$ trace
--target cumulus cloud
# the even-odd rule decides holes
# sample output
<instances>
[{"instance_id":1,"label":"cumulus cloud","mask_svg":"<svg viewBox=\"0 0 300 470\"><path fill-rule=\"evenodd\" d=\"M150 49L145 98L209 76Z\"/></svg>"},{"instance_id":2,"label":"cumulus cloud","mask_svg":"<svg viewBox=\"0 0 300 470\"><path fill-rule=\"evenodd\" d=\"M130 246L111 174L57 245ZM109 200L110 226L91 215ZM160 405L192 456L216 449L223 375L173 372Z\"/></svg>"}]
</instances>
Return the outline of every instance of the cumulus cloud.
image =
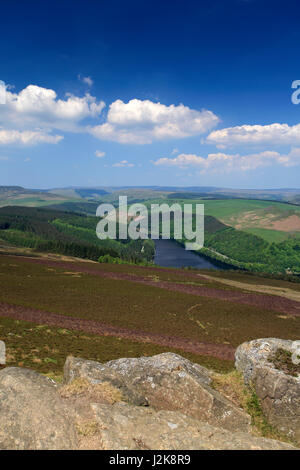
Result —
<instances>
[{"instance_id":1,"label":"cumulus cloud","mask_svg":"<svg viewBox=\"0 0 300 470\"><path fill-rule=\"evenodd\" d=\"M191 136L202 134L210 130L219 122L219 118L212 112L207 110L197 111L181 104L177 106L173 105L168 106L148 100L143 100L133 99L126 103L121 100L117 100L109 106L106 122L100 125L90 128L90 132L96 137L103 140L115 141L124 144L149 144L155 140L159 140L190 137Z\"/></svg>"},{"instance_id":2,"label":"cumulus cloud","mask_svg":"<svg viewBox=\"0 0 300 470\"><path fill-rule=\"evenodd\" d=\"M82 98L71 94L67 94L64 99L59 99L54 90L41 87L34 85L29 85L18 93L6 89L6 103L1 105L0 124L0 144L4 145L15 144L30 145L40 143L47 143L54 144L63 139L64 136L54 135L52 131L86 132L86 125L82 125L83 120L89 118L98 118L105 105L103 101L98 101L87 92Z\"/></svg>"},{"instance_id":3,"label":"cumulus cloud","mask_svg":"<svg viewBox=\"0 0 300 470\"><path fill-rule=\"evenodd\" d=\"M215 145L220 148L224 148L236 145L246 144L263 145L269 144L276 145L300 145L300 124L293 125L274 123L269 125L245 125L226 128L214 131L209 134L206 140L207 142Z\"/></svg>"},{"instance_id":4,"label":"cumulus cloud","mask_svg":"<svg viewBox=\"0 0 300 470\"><path fill-rule=\"evenodd\" d=\"M89 133L99 139L113 141L125 144L149 144L156 140L183 138L203 134L210 131L219 122L219 118L212 112L207 110L198 111L183 105L166 105L148 100L133 99L126 103L120 100L114 101L109 107L106 118L102 117L102 112L106 104L87 93L82 98L69 93L63 98L59 98L54 90L34 85L29 85L18 93L11 89L6 89L6 103L1 105L0 124L2 131L1 141L7 145L17 143L27 145L42 142L57 143L64 137L56 135L56 131L67 132L78 132ZM90 86L92 85L92 77L80 77L80 79ZM98 125L93 124L93 120L98 120ZM102 158L99 153L97 157Z\"/></svg>"},{"instance_id":5,"label":"cumulus cloud","mask_svg":"<svg viewBox=\"0 0 300 470\"><path fill-rule=\"evenodd\" d=\"M105 157L106 154L107 153L99 150L97 150L95 151L95 155L97 158L101 158Z\"/></svg>"},{"instance_id":6,"label":"cumulus cloud","mask_svg":"<svg viewBox=\"0 0 300 470\"><path fill-rule=\"evenodd\" d=\"M26 131L10 130L0 129L0 145L8 145L12 144L27 145L34 145L42 143L56 144L62 140L64 136L56 135L51 135L45 132L41 131Z\"/></svg>"},{"instance_id":7,"label":"cumulus cloud","mask_svg":"<svg viewBox=\"0 0 300 470\"><path fill-rule=\"evenodd\" d=\"M203 173L220 173L236 171L244 171L255 170L258 168L270 166L276 164L286 167L295 166L300 164L300 148L294 148L287 154L281 154L275 151L267 151L246 155L218 153L211 153L206 157L198 156L194 154L181 154L174 158L161 158L153 162L155 166L177 167L184 169L192 167L199 169Z\"/></svg>"},{"instance_id":8,"label":"cumulus cloud","mask_svg":"<svg viewBox=\"0 0 300 470\"><path fill-rule=\"evenodd\" d=\"M125 160L118 162L112 165L114 167L134 167L134 164L130 163L126 160Z\"/></svg>"},{"instance_id":9,"label":"cumulus cloud","mask_svg":"<svg viewBox=\"0 0 300 470\"><path fill-rule=\"evenodd\" d=\"M75 128L79 122L86 118L94 118L99 116L105 105L103 101L97 102L95 98L88 93L83 97L78 97L71 94L67 94L65 99L58 99L55 91L34 85L30 85L18 93L7 91L6 96L6 104L1 106L0 124L9 127L26 128L35 126L41 128L75 131L80 129Z\"/></svg>"}]
</instances>

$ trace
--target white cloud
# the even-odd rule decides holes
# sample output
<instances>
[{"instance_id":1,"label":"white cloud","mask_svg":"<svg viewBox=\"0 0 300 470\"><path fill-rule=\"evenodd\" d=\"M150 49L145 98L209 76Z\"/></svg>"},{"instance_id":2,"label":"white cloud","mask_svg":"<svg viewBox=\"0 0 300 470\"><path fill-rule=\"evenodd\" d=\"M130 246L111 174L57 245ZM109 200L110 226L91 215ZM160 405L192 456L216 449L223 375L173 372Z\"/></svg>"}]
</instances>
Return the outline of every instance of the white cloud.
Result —
<instances>
[{"instance_id":1,"label":"white cloud","mask_svg":"<svg viewBox=\"0 0 300 470\"><path fill-rule=\"evenodd\" d=\"M116 163L111 166L115 167L134 167L134 164L130 163L126 160L123 160L123 161Z\"/></svg>"},{"instance_id":2,"label":"white cloud","mask_svg":"<svg viewBox=\"0 0 300 470\"><path fill-rule=\"evenodd\" d=\"M93 81L91 77L89 76L85 77L82 77L82 81L90 87L92 86L94 82Z\"/></svg>"},{"instance_id":3,"label":"white cloud","mask_svg":"<svg viewBox=\"0 0 300 470\"><path fill-rule=\"evenodd\" d=\"M220 148L224 148L236 145L243 145L247 144L262 145L270 144L275 145L300 145L300 124L293 125L274 123L269 125L245 125L226 128L214 131L209 134L206 140L207 142L215 145Z\"/></svg>"},{"instance_id":4,"label":"white cloud","mask_svg":"<svg viewBox=\"0 0 300 470\"><path fill-rule=\"evenodd\" d=\"M29 85L18 93L15 93L7 89L6 94L6 103L1 105L0 124L0 144L5 145L15 144L28 145L40 143L47 143L54 144L63 139L63 136L53 135L52 132L56 130L75 132L86 132L86 125L82 125L82 121L87 118L98 118L106 104L102 101L98 101L87 92L84 97L77 97L70 93L66 94L65 99L58 99L56 92L54 90L41 87L34 85Z\"/></svg>"},{"instance_id":5,"label":"white cloud","mask_svg":"<svg viewBox=\"0 0 300 470\"><path fill-rule=\"evenodd\" d=\"M90 132L96 137L103 140L115 141L124 144L149 144L155 140L182 138L188 137L205 133L215 126L219 122L219 118L213 113L207 110L200 111L194 110L182 104L177 106L173 105L168 106L148 100L143 100L133 99L126 103L118 99L109 106L106 123L90 128Z\"/></svg>"},{"instance_id":6,"label":"white cloud","mask_svg":"<svg viewBox=\"0 0 300 470\"><path fill-rule=\"evenodd\" d=\"M8 145L12 144L27 145L33 145L43 143L56 144L62 140L64 136L56 135L51 135L46 133L42 131L26 131L10 130L0 129L0 145Z\"/></svg>"},{"instance_id":7,"label":"white cloud","mask_svg":"<svg viewBox=\"0 0 300 470\"><path fill-rule=\"evenodd\" d=\"M177 167L184 169L194 167L198 169L203 173L220 173L238 171L244 171L255 170L258 168L270 166L276 164L286 167L300 165L300 148L294 148L287 154L283 154L273 151L266 151L243 156L238 154L212 153L205 157L199 156L192 154L181 154L174 158L161 158L153 162L155 166Z\"/></svg>"},{"instance_id":8,"label":"white cloud","mask_svg":"<svg viewBox=\"0 0 300 470\"><path fill-rule=\"evenodd\" d=\"M0 142L7 145L16 143L25 145L29 145L43 142L48 143L57 143L64 137L56 135L56 131L89 133L100 139L119 142L125 144L149 144L156 140L183 138L205 133L209 131L219 122L219 118L213 113L207 110L200 111L191 109L183 104L168 106L148 100L131 99L127 104L120 100L114 101L109 107L106 119L99 125L91 124L91 119L99 122L105 103L86 93L82 98L69 93L63 98L59 98L54 90L34 85L29 85L18 93L11 89L6 90L6 104L1 105L0 124ZM90 86L92 82L91 77L81 77L79 78ZM95 156L101 158L100 153Z\"/></svg>"},{"instance_id":9,"label":"white cloud","mask_svg":"<svg viewBox=\"0 0 300 470\"><path fill-rule=\"evenodd\" d=\"M103 101L97 102L95 98L88 93L83 97L78 97L68 93L65 100L58 99L55 91L34 85L29 85L18 94L7 91L6 96L6 104L1 106L0 124L6 127L23 128L33 127L74 131L81 130L77 128L79 122L86 118L94 118L99 116L105 105Z\"/></svg>"},{"instance_id":10,"label":"white cloud","mask_svg":"<svg viewBox=\"0 0 300 470\"><path fill-rule=\"evenodd\" d=\"M95 151L95 155L97 158L101 158L105 157L106 154L107 153L99 150L97 150Z\"/></svg>"}]
</instances>

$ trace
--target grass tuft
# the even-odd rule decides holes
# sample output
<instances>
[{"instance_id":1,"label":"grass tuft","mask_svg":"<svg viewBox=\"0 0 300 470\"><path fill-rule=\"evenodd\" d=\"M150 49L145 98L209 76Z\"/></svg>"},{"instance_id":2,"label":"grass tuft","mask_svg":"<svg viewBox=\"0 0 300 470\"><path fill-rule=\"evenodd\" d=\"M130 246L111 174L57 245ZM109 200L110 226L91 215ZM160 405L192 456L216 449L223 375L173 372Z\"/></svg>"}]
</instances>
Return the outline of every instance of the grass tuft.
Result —
<instances>
[{"instance_id":1,"label":"grass tuft","mask_svg":"<svg viewBox=\"0 0 300 470\"><path fill-rule=\"evenodd\" d=\"M112 404L123 400L123 396L121 392L117 388L113 387L110 383L106 382L101 383L97 384L92 384L83 378L75 378L71 383L63 386L59 389L60 395L64 398L79 397L83 397L89 400L89 401Z\"/></svg>"},{"instance_id":2,"label":"grass tuft","mask_svg":"<svg viewBox=\"0 0 300 470\"><path fill-rule=\"evenodd\" d=\"M98 434L100 430L98 423L95 421L88 420L84 421L85 420L80 420L76 425L76 429L79 435L85 437L90 437L94 436Z\"/></svg>"},{"instance_id":3,"label":"grass tuft","mask_svg":"<svg viewBox=\"0 0 300 470\"><path fill-rule=\"evenodd\" d=\"M284 349L282 348L278 348L274 354L269 358L269 361L271 361L277 369L283 371L285 374L290 375L296 377L300 374L300 364L295 364L292 360L292 352Z\"/></svg>"},{"instance_id":4,"label":"grass tuft","mask_svg":"<svg viewBox=\"0 0 300 470\"><path fill-rule=\"evenodd\" d=\"M226 374L219 374L217 373L213 374L213 381L212 386L237 406L241 408L250 415L251 419L252 433L256 436L287 442L297 446L296 443L286 436L278 431L268 423L263 413L260 401L253 386L249 387L245 386L242 374L235 370Z\"/></svg>"}]
</instances>

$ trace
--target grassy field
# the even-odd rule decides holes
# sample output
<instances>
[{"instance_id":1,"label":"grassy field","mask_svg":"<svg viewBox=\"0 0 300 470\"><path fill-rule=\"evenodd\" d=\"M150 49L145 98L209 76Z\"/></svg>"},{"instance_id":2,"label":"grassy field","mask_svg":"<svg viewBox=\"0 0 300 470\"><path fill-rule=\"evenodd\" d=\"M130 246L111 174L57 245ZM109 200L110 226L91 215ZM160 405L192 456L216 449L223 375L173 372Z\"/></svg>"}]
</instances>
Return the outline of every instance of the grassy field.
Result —
<instances>
[{"instance_id":1,"label":"grassy field","mask_svg":"<svg viewBox=\"0 0 300 470\"><path fill-rule=\"evenodd\" d=\"M74 199L68 199L57 196L49 197L45 192L45 196L36 196L24 197L26 196L18 197L4 198L0 198L0 207L11 206L37 207L44 207L66 203L75 202Z\"/></svg>"},{"instance_id":2,"label":"grassy field","mask_svg":"<svg viewBox=\"0 0 300 470\"><path fill-rule=\"evenodd\" d=\"M67 356L71 355L101 362L105 362L122 357L129 357L150 356L168 351L171 349L149 343L134 341L116 337L94 335L83 332L37 324L29 322L0 317L0 338L5 341L7 350L7 366L27 367L49 375L59 381L62 377L63 367ZM232 362L209 357L196 355L180 350L173 349L172 352L177 353L192 361L214 369L221 372L226 372L232 370L233 366Z\"/></svg>"},{"instance_id":3,"label":"grassy field","mask_svg":"<svg viewBox=\"0 0 300 470\"><path fill-rule=\"evenodd\" d=\"M288 232L286 232L274 230L262 228L248 227L246 227L242 230L262 238L269 243L279 243L288 239L290 235ZM300 238L300 232L296 234L294 235Z\"/></svg>"},{"instance_id":4,"label":"grassy field","mask_svg":"<svg viewBox=\"0 0 300 470\"><path fill-rule=\"evenodd\" d=\"M50 198L52 199L45 197L46 198L36 197L23 197L21 198L13 198L1 199L0 202L0 207L11 206L19 206L36 207L40 207L50 205L55 203L58 204L66 201L62 199L57 197L58 198Z\"/></svg>"},{"instance_id":5,"label":"grassy field","mask_svg":"<svg viewBox=\"0 0 300 470\"><path fill-rule=\"evenodd\" d=\"M237 229L249 232L262 238L270 243L278 243L285 240L291 236L300 237L300 207L292 206L288 204L268 202L264 201L243 200L230 200L225 203L219 204L223 201L206 201L205 206L206 214L213 215L218 218L224 223Z\"/></svg>"},{"instance_id":6,"label":"grassy field","mask_svg":"<svg viewBox=\"0 0 300 470\"><path fill-rule=\"evenodd\" d=\"M225 224L234 228L252 233L262 238L268 242L274 242L275 243L283 241L290 236L300 236L300 207L284 203L250 199L226 199L222 200L194 199L188 199L168 199L169 204L177 202L181 204L195 203L204 203L205 215L213 216ZM148 206L152 203L163 203L167 200L158 200L148 202Z\"/></svg>"},{"instance_id":7,"label":"grassy field","mask_svg":"<svg viewBox=\"0 0 300 470\"><path fill-rule=\"evenodd\" d=\"M171 203L179 202L188 204L193 202L204 203L205 205L205 212L207 215L211 215L219 219L224 219L234 215L253 210L269 210L270 208L274 209L278 213L295 212L300 214L300 207L281 202L273 201L268 201L252 199L220 199L186 198L182 199L178 198L172 198L167 201ZM157 197L154 202L158 203L160 201Z\"/></svg>"}]
</instances>

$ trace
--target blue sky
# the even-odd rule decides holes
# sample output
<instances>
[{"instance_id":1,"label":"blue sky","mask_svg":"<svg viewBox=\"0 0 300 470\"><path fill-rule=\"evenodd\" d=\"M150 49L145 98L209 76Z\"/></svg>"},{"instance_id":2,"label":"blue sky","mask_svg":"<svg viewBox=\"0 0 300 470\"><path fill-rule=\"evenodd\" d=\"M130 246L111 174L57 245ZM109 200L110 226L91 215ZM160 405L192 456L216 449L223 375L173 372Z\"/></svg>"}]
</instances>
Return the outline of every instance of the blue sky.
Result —
<instances>
[{"instance_id":1,"label":"blue sky","mask_svg":"<svg viewBox=\"0 0 300 470\"><path fill-rule=\"evenodd\" d=\"M135 185L214 186L244 188L299 187L300 159L300 106L292 103L292 82L300 78L299 45L300 36L299 17L300 9L298 1L286 0L135 1L65 0L11 0L1 4L0 57L0 79L6 83L6 104L0 104L0 185L18 185L37 188L76 186Z\"/></svg>"}]
</instances>

